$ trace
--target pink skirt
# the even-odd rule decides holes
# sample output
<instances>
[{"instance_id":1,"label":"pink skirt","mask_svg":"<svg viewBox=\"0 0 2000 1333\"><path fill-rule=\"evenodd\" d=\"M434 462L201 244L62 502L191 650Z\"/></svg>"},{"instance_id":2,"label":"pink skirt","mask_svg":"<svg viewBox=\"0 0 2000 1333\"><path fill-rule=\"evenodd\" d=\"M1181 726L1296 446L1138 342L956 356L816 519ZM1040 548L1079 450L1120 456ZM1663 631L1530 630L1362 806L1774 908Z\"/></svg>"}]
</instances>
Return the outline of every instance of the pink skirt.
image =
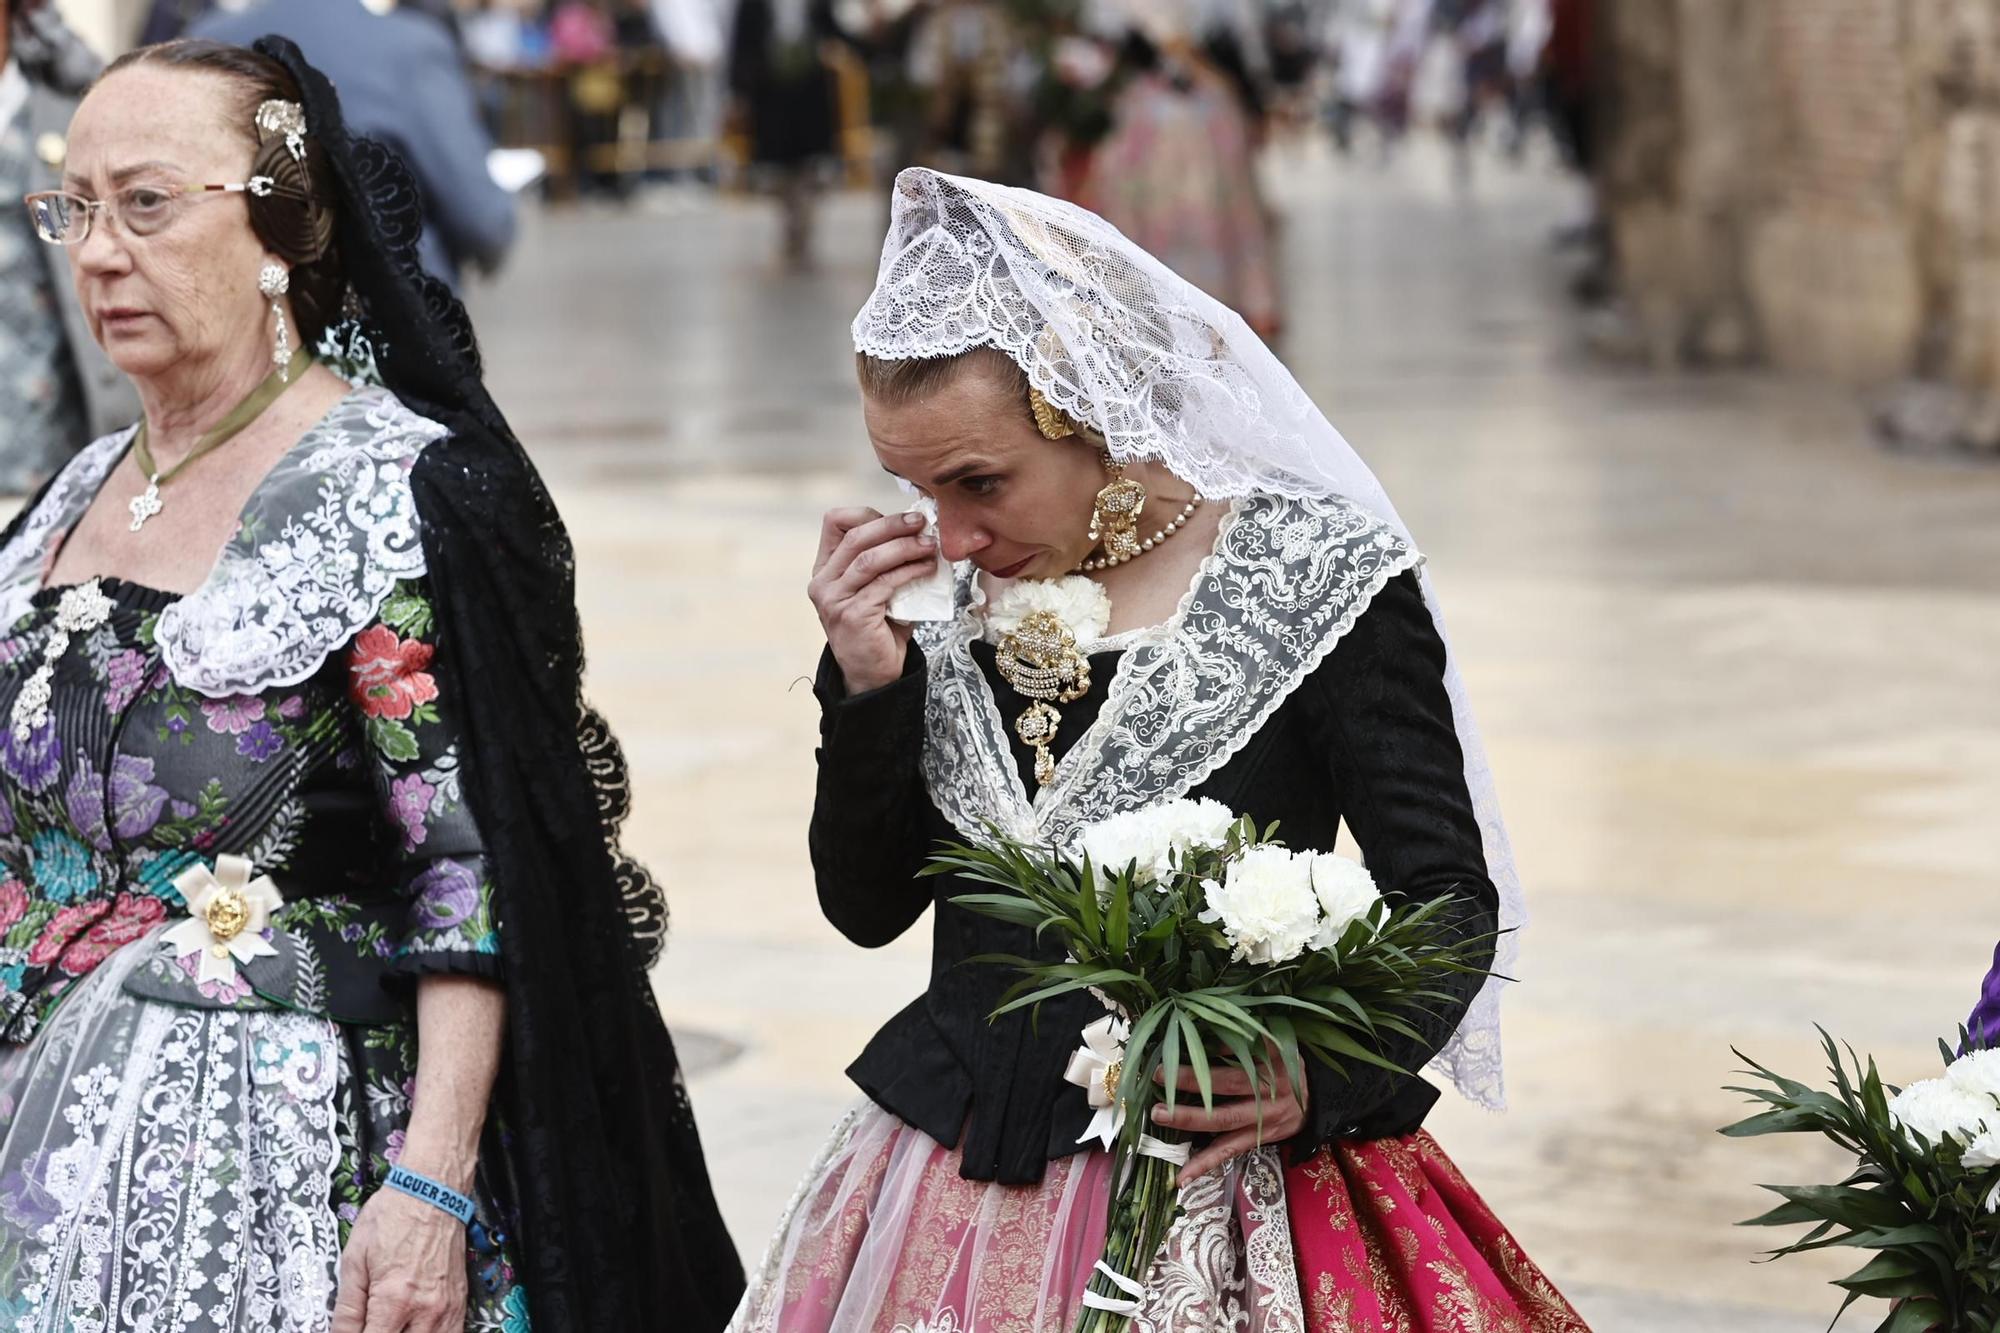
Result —
<instances>
[{"instance_id":1,"label":"pink skirt","mask_svg":"<svg viewBox=\"0 0 2000 1333\"><path fill-rule=\"evenodd\" d=\"M1145 1281L1138 1333L1360 1333L1589 1333L1587 1327L1513 1240L1428 1134L1338 1145L1288 1168L1277 1148L1251 1152L1181 1191L1183 1210ZM1109 1155L1093 1150L1053 1161L1037 1186L1009 1186L961 1178L958 1154L866 1102L842 1120L790 1207L732 1322L731 1333L1069 1333L1102 1245L1110 1188Z\"/></svg>"}]
</instances>

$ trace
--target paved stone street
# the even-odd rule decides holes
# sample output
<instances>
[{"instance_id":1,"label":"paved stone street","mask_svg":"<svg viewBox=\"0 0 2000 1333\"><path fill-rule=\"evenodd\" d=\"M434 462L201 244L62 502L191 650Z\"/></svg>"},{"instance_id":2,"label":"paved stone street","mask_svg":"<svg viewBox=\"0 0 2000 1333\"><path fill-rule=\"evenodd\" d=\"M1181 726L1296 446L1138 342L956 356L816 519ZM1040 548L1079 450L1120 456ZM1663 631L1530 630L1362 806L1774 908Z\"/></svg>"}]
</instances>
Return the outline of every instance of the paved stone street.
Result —
<instances>
[{"instance_id":1,"label":"paved stone street","mask_svg":"<svg viewBox=\"0 0 2000 1333\"><path fill-rule=\"evenodd\" d=\"M1838 1302L1832 1263L1751 1264L1761 1236L1729 1225L1764 1208L1753 1182L1822 1179L1833 1161L1807 1144L1724 1141L1712 1131L1736 1116L1730 1044L1795 1075L1817 1069L1814 1021L1876 1054L1899 1082L1934 1070L1934 1040L1963 1018L1993 946L2000 769L2000 470L1879 453L1845 393L1755 377L1667 378L1586 358L1546 241L1578 203L1553 175L1486 167L1468 195L1426 154L1382 173L1296 153L1279 164L1291 326L1282 352L1316 399L1378 469L1431 558L1507 804L1535 919L1507 1014L1513 1108L1495 1117L1447 1100L1431 1128L1600 1333L1667 1330L1791 1333L1823 1328ZM577 537L596 696L634 759L637 807L629 840L670 887L676 930L657 985L696 1072L692 1086L719 1191L745 1257L754 1260L824 1132L854 1093L840 1072L878 1023L919 993L927 970L927 925L880 952L851 947L818 917L805 850L817 710L807 685L820 641L803 589L823 507L856 499L893 503L859 426L845 327L873 277L879 206L857 195L828 209L816 274L779 276L775 214L752 200L679 199L534 217L511 270L475 299L496 392L549 474Z\"/></svg>"}]
</instances>

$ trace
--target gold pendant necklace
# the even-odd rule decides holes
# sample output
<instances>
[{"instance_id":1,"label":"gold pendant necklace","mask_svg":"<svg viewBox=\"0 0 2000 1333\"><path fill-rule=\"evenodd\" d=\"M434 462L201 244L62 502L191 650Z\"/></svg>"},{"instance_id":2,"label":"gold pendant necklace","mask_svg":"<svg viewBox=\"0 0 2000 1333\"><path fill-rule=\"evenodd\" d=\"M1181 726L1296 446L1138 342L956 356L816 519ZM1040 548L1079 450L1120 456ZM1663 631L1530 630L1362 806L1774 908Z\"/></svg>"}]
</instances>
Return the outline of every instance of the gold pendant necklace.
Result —
<instances>
[{"instance_id":1,"label":"gold pendant necklace","mask_svg":"<svg viewBox=\"0 0 2000 1333\"><path fill-rule=\"evenodd\" d=\"M148 520L164 510L160 489L196 460L240 434L281 396L292 380L312 364L313 356L302 348L282 367L274 371L215 427L203 435L180 461L162 474L148 449L147 426L142 420L133 438L131 454L148 483L143 492L127 503L132 518L128 531L140 532Z\"/></svg>"},{"instance_id":2,"label":"gold pendant necklace","mask_svg":"<svg viewBox=\"0 0 2000 1333\"><path fill-rule=\"evenodd\" d=\"M1035 611L1023 617L1017 627L1003 634L996 648L996 668L1003 679L1017 692L1035 702L1014 721L1016 735L1035 752L1034 772L1039 787L1053 782L1055 763L1051 748L1062 717L1055 704L1072 702L1084 696L1092 685L1088 658L1078 651L1074 634L1060 617L1049 611Z\"/></svg>"}]
</instances>

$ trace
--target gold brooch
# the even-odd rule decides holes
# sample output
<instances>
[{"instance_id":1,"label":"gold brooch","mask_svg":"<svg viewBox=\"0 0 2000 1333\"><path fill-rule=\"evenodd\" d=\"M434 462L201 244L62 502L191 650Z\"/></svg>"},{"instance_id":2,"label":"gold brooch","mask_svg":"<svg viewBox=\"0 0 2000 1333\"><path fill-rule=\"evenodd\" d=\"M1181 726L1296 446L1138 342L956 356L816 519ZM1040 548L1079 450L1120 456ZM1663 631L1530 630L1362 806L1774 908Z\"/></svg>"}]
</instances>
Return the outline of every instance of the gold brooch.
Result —
<instances>
[{"instance_id":1,"label":"gold brooch","mask_svg":"<svg viewBox=\"0 0 2000 1333\"><path fill-rule=\"evenodd\" d=\"M1017 627L1003 635L996 650L996 666L1003 679L1019 693L1035 702L1015 720L1016 735L1035 752L1034 773L1039 786L1053 781L1055 764L1052 748L1062 716L1054 704L1072 702L1084 696L1092 686L1088 658L1078 651L1073 633L1055 613L1038 610L1023 617Z\"/></svg>"}]
</instances>

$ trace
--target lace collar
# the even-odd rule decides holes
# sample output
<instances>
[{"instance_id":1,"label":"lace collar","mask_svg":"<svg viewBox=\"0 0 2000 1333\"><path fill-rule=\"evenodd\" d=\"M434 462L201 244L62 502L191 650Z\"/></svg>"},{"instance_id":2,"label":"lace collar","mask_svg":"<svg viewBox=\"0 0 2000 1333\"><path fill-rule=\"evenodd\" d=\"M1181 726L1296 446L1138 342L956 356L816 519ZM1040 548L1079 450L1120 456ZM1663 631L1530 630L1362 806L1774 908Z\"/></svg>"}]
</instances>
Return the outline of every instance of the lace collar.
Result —
<instances>
[{"instance_id":1,"label":"lace collar","mask_svg":"<svg viewBox=\"0 0 2000 1333\"><path fill-rule=\"evenodd\" d=\"M449 433L446 428L408 410L386 389L365 386L349 393L275 465L246 501L238 527L203 584L162 611L154 634L164 662L177 684L212 698L292 685L315 675L328 656L375 619L396 583L425 572L409 475L422 448ZM128 446L135 427L92 443L64 469L0 555L0 624L11 625L29 610L52 538L79 520Z\"/></svg>"},{"instance_id":2,"label":"lace collar","mask_svg":"<svg viewBox=\"0 0 2000 1333\"><path fill-rule=\"evenodd\" d=\"M964 838L982 838L986 822L1026 840L1062 842L1081 824L1183 796L1231 759L1335 646L1390 578L1421 563L1419 552L1395 530L1343 498L1287 499L1262 495L1236 501L1173 617L1134 636L1120 659L1099 716L1058 764L1055 780L1030 797L1023 788L996 700L968 647L984 630L974 569L961 569L956 620L919 627L918 640L929 662L923 771L934 803Z\"/></svg>"}]
</instances>

